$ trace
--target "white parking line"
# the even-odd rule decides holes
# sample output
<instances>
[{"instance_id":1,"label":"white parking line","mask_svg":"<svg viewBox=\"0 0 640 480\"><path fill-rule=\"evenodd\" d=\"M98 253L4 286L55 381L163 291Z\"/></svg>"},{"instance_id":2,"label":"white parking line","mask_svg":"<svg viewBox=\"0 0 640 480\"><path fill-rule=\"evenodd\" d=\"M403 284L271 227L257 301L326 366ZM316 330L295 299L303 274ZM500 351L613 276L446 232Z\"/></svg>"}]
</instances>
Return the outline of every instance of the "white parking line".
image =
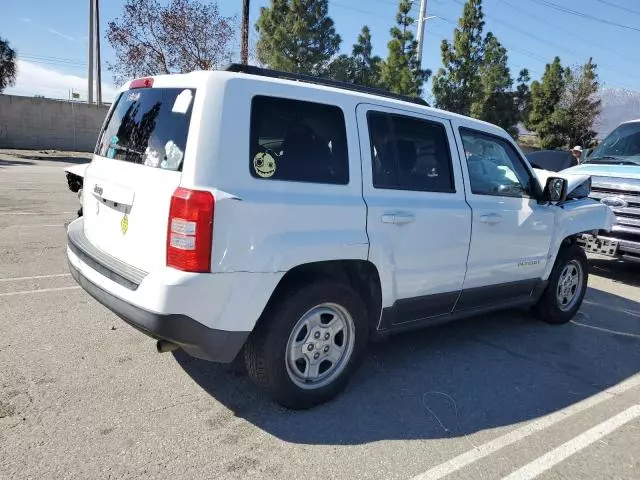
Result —
<instances>
[{"instance_id":1,"label":"white parking line","mask_svg":"<svg viewBox=\"0 0 640 480\"><path fill-rule=\"evenodd\" d=\"M58 291L73 290L80 289L80 286L72 286L68 287L50 288L42 289L38 289L25 291L21 291L4 293L0 293L0 297L23 295L35 293L41 293Z\"/></svg>"},{"instance_id":2,"label":"white parking line","mask_svg":"<svg viewBox=\"0 0 640 480\"><path fill-rule=\"evenodd\" d=\"M421 474L416 475L412 480L431 480L443 478L467 466L531 435L550 427L559 422L595 406L615 396L623 393L640 385L640 374L637 374L625 381L566 408L531 422L510 432L453 458L448 461L436 466Z\"/></svg>"},{"instance_id":3,"label":"white parking line","mask_svg":"<svg viewBox=\"0 0 640 480\"><path fill-rule=\"evenodd\" d=\"M618 331L596 326L585 324L572 320L571 323L583 327L616 335L626 336L634 338L640 338L640 335L631 333L623 332Z\"/></svg>"},{"instance_id":4,"label":"white parking line","mask_svg":"<svg viewBox=\"0 0 640 480\"><path fill-rule=\"evenodd\" d=\"M16 227L25 228L37 228L56 227L60 227L64 228L64 224L62 223L58 223L60 224L25 224L11 225L4 228L18 228Z\"/></svg>"},{"instance_id":5,"label":"white parking line","mask_svg":"<svg viewBox=\"0 0 640 480\"><path fill-rule=\"evenodd\" d=\"M70 276L70 273L63 273L59 274L41 275L34 276L20 277L0 278L0 282L19 281L42 279L48 278L65 277Z\"/></svg>"},{"instance_id":6,"label":"white parking line","mask_svg":"<svg viewBox=\"0 0 640 480\"><path fill-rule=\"evenodd\" d=\"M540 457L507 476L502 480L529 480L534 478L571 456L580 451L629 422L640 417L640 405L635 405L566 442L557 448Z\"/></svg>"}]
</instances>

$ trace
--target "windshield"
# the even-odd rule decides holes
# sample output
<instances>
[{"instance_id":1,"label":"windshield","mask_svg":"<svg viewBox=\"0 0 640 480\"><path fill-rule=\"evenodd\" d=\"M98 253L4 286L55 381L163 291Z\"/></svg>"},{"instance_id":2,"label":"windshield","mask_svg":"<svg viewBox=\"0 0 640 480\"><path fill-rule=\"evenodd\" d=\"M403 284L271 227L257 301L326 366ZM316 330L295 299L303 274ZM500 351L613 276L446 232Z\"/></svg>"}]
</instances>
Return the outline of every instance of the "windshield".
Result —
<instances>
[{"instance_id":1,"label":"windshield","mask_svg":"<svg viewBox=\"0 0 640 480\"><path fill-rule=\"evenodd\" d=\"M193 89L171 88L146 88L124 91L117 99L98 141L95 152L99 156L145 165L156 168L178 171L182 169L182 164L192 109Z\"/></svg>"},{"instance_id":2,"label":"windshield","mask_svg":"<svg viewBox=\"0 0 640 480\"><path fill-rule=\"evenodd\" d=\"M599 146L594 149L584 163L595 163L640 164L640 122L634 122L632 123L622 124L612 131Z\"/></svg>"}]
</instances>

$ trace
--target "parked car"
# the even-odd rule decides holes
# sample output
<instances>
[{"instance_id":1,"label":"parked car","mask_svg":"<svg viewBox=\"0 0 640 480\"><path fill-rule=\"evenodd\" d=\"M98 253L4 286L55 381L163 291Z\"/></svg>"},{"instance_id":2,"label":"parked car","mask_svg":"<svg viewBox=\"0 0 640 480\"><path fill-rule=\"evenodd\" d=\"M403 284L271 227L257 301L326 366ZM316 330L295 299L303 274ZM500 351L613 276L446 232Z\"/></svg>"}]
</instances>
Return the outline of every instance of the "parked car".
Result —
<instances>
[{"instance_id":1,"label":"parked car","mask_svg":"<svg viewBox=\"0 0 640 480\"><path fill-rule=\"evenodd\" d=\"M600 231L594 234L590 233L581 236L578 241L588 252L631 262L640 262L640 119L623 123L614 129L589 155L580 165L564 171L563 173L593 176L590 197L611 207L616 217L616 223L610 231Z\"/></svg>"},{"instance_id":2,"label":"parked car","mask_svg":"<svg viewBox=\"0 0 640 480\"><path fill-rule=\"evenodd\" d=\"M558 172L577 165L578 163L574 156L570 152L562 150L543 150L528 153L527 158L529 162L533 167L550 171Z\"/></svg>"},{"instance_id":3,"label":"parked car","mask_svg":"<svg viewBox=\"0 0 640 480\"><path fill-rule=\"evenodd\" d=\"M88 163L83 164L75 165L65 168L66 177L69 190L73 192L78 194L78 198L81 206L77 213L78 217L82 216L82 193L84 174Z\"/></svg>"},{"instance_id":4,"label":"parked car","mask_svg":"<svg viewBox=\"0 0 640 480\"><path fill-rule=\"evenodd\" d=\"M548 177L543 185L509 133L492 124L424 106L414 99L311 77L233 65L227 70L139 78L123 85L103 124L92 161L84 174L83 216L69 225L67 253L72 276L93 297L137 329L156 339L158 352L181 348L192 356L226 364L241 356L250 377L287 408L307 408L329 400L343 390L371 340L386 338L390 334L511 307L531 307L538 318L553 325L567 323L579 309L585 293L588 273L585 254L575 241L582 232L610 228L613 218L610 209L597 201L573 196L573 191L588 182L589 176Z\"/></svg>"}]
</instances>

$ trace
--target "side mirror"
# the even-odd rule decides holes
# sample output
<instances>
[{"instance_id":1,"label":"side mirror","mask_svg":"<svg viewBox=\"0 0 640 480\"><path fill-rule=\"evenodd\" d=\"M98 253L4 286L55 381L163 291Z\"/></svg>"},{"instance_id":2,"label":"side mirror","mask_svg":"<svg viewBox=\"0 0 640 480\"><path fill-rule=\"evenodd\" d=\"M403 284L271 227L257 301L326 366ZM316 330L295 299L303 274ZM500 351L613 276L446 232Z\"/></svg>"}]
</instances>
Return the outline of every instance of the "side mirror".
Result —
<instances>
[{"instance_id":1,"label":"side mirror","mask_svg":"<svg viewBox=\"0 0 640 480\"><path fill-rule=\"evenodd\" d=\"M560 202L566 199L568 187L568 182L566 179L557 177L551 177L547 179L546 185L543 192L543 200L554 203Z\"/></svg>"}]
</instances>

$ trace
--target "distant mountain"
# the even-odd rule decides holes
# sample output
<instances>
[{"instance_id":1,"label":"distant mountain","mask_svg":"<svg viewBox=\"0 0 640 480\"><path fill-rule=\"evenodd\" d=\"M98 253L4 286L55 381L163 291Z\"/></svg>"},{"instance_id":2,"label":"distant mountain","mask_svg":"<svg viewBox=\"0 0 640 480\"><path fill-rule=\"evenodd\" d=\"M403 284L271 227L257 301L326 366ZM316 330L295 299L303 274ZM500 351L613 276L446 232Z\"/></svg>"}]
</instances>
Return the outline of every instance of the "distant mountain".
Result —
<instances>
[{"instance_id":1,"label":"distant mountain","mask_svg":"<svg viewBox=\"0 0 640 480\"><path fill-rule=\"evenodd\" d=\"M640 92L631 90L614 88L605 88L600 91L600 96L602 100L602 111L600 116L596 122L595 129L598 133L598 138L603 138L617 126L622 122L640 118Z\"/></svg>"}]
</instances>

